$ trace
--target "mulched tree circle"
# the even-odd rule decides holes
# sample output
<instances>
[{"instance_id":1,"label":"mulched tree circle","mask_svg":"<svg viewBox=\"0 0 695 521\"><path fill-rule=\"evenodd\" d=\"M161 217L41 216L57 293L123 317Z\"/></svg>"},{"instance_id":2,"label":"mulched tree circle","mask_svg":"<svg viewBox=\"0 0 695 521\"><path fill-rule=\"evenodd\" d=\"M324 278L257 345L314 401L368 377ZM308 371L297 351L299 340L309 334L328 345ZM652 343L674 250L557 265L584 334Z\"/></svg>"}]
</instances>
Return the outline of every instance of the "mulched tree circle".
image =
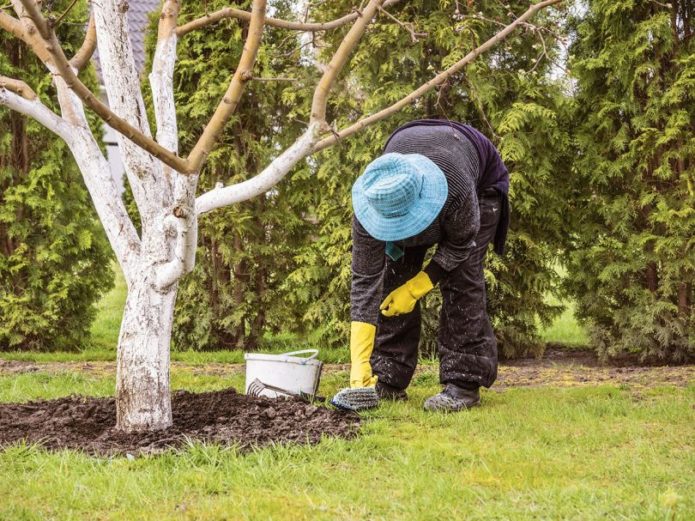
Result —
<instances>
[{"instance_id":1,"label":"mulched tree circle","mask_svg":"<svg viewBox=\"0 0 695 521\"><path fill-rule=\"evenodd\" d=\"M36 443L53 450L73 449L100 456L151 454L182 446L191 440L226 445L232 445L247 449L273 444L300 443L317 443L324 436L350 438L356 436L360 421L358 415L334 410L293 399L273 399L241 395L231 388L219 391L203 393L179 391L172 394L173 427L164 430L128 433L115 429L116 413L115 399L72 396L54 400L36 401L20 404L0 404L0 447L19 442Z\"/></svg>"}]
</instances>

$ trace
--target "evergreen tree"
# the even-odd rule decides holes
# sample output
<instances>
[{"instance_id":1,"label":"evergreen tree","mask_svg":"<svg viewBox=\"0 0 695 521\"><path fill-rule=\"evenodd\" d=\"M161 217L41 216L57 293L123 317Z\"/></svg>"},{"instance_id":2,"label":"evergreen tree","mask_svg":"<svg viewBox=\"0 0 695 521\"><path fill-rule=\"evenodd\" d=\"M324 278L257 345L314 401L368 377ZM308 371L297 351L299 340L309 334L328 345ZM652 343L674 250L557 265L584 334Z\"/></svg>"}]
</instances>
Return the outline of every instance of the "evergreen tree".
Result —
<instances>
[{"instance_id":1,"label":"evergreen tree","mask_svg":"<svg viewBox=\"0 0 695 521\"><path fill-rule=\"evenodd\" d=\"M94 303L113 283L108 244L97 221L79 172L65 143L38 123L15 112L0 108L0 205L0 350L33 349L52 350L81 348L88 341L89 327L95 313ZM19 40L0 34L0 75L20 77L27 81L44 100L52 99L52 86L45 68ZM58 30L68 52L74 52L83 40L84 27L65 22ZM65 0L54 4L53 9L62 13L71 2ZM84 9L79 7L72 15L83 20Z\"/></svg>"},{"instance_id":2,"label":"evergreen tree","mask_svg":"<svg viewBox=\"0 0 695 521\"><path fill-rule=\"evenodd\" d=\"M571 51L573 71L577 79L576 109L574 113L578 151L573 175L576 179L572 213L574 219L567 289L577 299L579 315L588 323L594 344L604 357L631 351L664 360L682 360L695 354L695 326L693 303L695 272L695 195L693 180L695 173L695 6L691 0L673 0L668 3L624 0L590 0L586 14L576 22L576 39Z\"/></svg>"},{"instance_id":3,"label":"evergreen tree","mask_svg":"<svg viewBox=\"0 0 695 521\"><path fill-rule=\"evenodd\" d=\"M267 195L210 213L200 219L197 268L180 283L173 337L175 347L182 349L255 349L267 332L301 331L302 309L286 306L286 295L280 288L287 274L294 266L294 254L298 244L307 240L311 225L304 214L305 200L302 190L293 190L291 181L286 180ZM209 157L200 177L201 190L209 190L218 183L229 184L253 177L280 150L302 133L308 118L296 105L307 106L306 102L297 102L297 92L312 93L305 81L297 32L270 28L266 32L254 71L257 77L268 79L250 81L238 110L226 127L220 145ZM179 44L176 78L176 92L181 148L190 149L210 115L210 99L220 99L241 53L246 27L232 19L186 35ZM180 16L181 22L202 16L205 12L229 6L225 0L214 0L205 5L194 2L184 2ZM280 0L272 3L274 15L284 17L288 15L293 2ZM249 9L249 1L240 6Z\"/></svg>"}]
</instances>

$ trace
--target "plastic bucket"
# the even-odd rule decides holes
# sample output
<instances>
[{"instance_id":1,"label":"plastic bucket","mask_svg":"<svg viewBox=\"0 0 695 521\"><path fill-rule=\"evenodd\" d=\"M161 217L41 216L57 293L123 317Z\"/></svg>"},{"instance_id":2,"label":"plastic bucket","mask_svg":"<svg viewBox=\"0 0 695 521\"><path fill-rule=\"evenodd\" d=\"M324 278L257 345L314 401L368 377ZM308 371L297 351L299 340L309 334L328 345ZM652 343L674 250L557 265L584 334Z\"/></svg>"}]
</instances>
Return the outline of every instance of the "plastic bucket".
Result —
<instances>
[{"instance_id":1,"label":"plastic bucket","mask_svg":"<svg viewBox=\"0 0 695 521\"><path fill-rule=\"evenodd\" d=\"M316 359L318 353L318 349L308 349L278 355L257 353L246 353L244 357L246 362L246 375L245 392L247 392L251 383L256 379L267 385L286 390L292 394L304 393L315 396L319 384L322 362ZM267 389L260 394L274 399L287 394Z\"/></svg>"}]
</instances>

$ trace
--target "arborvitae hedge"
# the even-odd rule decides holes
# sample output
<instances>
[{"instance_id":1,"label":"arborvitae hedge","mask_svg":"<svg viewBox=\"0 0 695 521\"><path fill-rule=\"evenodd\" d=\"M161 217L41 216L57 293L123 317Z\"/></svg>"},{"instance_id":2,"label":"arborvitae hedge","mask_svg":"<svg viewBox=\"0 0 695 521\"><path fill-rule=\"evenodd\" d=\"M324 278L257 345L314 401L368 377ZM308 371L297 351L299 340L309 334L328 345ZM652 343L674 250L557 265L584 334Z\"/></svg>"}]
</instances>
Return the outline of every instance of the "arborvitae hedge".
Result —
<instances>
[{"instance_id":1,"label":"arborvitae hedge","mask_svg":"<svg viewBox=\"0 0 695 521\"><path fill-rule=\"evenodd\" d=\"M241 348L254 349L262 342L264 334L302 331L301 310L287 305L281 286L287 274L294 266L294 255L298 244L306 241L311 225L303 216L306 198L301 192L290 192L290 183L284 182L269 194L207 214L200 219L199 241L196 269L180 282L173 336L175 348L208 350ZM292 80L249 81L237 112L227 125L220 144L210 155L200 176L199 193L212 189L217 183L230 184L242 181L259 173L277 153L278 147L285 147L304 131L306 118L295 113L296 101L285 97L285 91L302 91L306 72L299 64L297 33L268 27L254 70L256 76L265 78L288 77ZM245 37L246 25L233 20L227 20L184 36L179 43L177 68L175 72L177 108L182 151L191 148L222 97L239 59ZM185 21L230 4L225 0L183 3L180 20ZM292 1L273 1L273 11L276 16L286 16ZM248 9L250 1L238 7Z\"/></svg>"},{"instance_id":2,"label":"arborvitae hedge","mask_svg":"<svg viewBox=\"0 0 695 521\"><path fill-rule=\"evenodd\" d=\"M644 358L679 361L695 355L695 321L693 304L695 280L695 83L695 4L689 0L672 0L668 3L620 0L593 0L577 25L571 65L577 80L575 123L577 151L573 176L574 181L572 250L566 286L578 304L578 313L589 325L593 343L603 356L612 356L627 352L638 353Z\"/></svg>"},{"instance_id":3,"label":"arborvitae hedge","mask_svg":"<svg viewBox=\"0 0 695 521\"><path fill-rule=\"evenodd\" d=\"M0 202L0 350L33 349L51 350L84 348L87 344L90 324L95 314L94 304L113 282L109 248L78 170L66 145L57 137L37 123L16 113L0 107ZM0 33L0 74L21 78L31 85L45 103L53 98L53 88L45 68L21 42L5 33ZM69 54L82 42L82 26L66 23L59 27L59 34ZM69 4L68 0L54 4L54 10L62 12ZM84 10L78 9L73 15L80 20L84 17ZM88 81L94 84L93 74Z\"/></svg>"}]
</instances>

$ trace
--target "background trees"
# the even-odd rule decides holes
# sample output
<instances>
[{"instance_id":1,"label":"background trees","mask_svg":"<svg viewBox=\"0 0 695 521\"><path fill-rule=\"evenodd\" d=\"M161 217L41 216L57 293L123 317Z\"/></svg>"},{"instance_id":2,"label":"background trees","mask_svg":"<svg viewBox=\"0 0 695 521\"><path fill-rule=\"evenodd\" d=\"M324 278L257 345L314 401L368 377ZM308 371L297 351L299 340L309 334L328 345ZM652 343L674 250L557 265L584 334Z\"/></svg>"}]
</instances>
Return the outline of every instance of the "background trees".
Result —
<instances>
[{"instance_id":1,"label":"background trees","mask_svg":"<svg viewBox=\"0 0 695 521\"><path fill-rule=\"evenodd\" d=\"M676 0L669 3L592 0L585 15L575 21L576 33L572 53L572 68L577 80L576 101L573 119L577 151L573 171L571 210L573 229L566 286L578 303L578 313L590 326L593 343L604 357L630 351L661 359L680 360L695 354L695 322L693 314L693 292L695 277L695 192L692 184L695 174L695 75L695 6L688 0Z\"/></svg>"},{"instance_id":2,"label":"background trees","mask_svg":"<svg viewBox=\"0 0 695 521\"><path fill-rule=\"evenodd\" d=\"M302 314L302 308L287 306L281 286L293 263L294 254L298 244L306 242L312 225L303 217L304 203L303 190L291 190L292 183L283 182L269 194L208 214L200 220L197 268L181 282L173 334L174 347L181 349L256 349L264 333L296 330ZM309 80L316 81L315 72L301 62L299 35L296 31L275 29L266 32L254 73L264 81L251 82L247 87L244 102L226 126L219 148L210 155L201 175L200 189L211 190L217 183L230 184L244 180L249 172L257 172L274 157L278 149L286 149L303 131L307 120L310 89ZM194 144L198 129L205 124L211 99L221 98L228 71L233 70L240 57L245 29L232 19L186 35L179 48L176 72L176 105L181 124L181 143L186 150ZM204 5L198 2L184 2L180 14L181 20L201 17L207 12L227 7L230 2L217 0ZM283 0L273 3L274 17L291 18L295 2ZM295 93L303 89L307 92L301 116L297 115L294 97L288 99L284 92ZM248 9L249 2L238 7Z\"/></svg>"},{"instance_id":3,"label":"background trees","mask_svg":"<svg viewBox=\"0 0 695 521\"><path fill-rule=\"evenodd\" d=\"M578 302L580 316L591 326L593 343L604 356L629 351L679 360L693 353L693 193L693 7L691 2L610 2L594 0L578 11L570 26L564 23L565 12L544 10L501 45L395 115L303 163L268 194L201 218L197 268L181 282L173 335L178 349L254 348L263 343L263 334L289 334L302 341L308 333L323 346L343 346L346 340L350 250L350 186L366 164L378 154L387 135L402 122L419 117L440 117L467 121L484 131L498 146L512 173L512 226L506 258L489 257L490 306L504 354L513 355L542 350L536 329L559 311L546 300L562 284L564 292ZM0 211L0 288L0 346L62 348L83 344L93 298L110 282L104 242L88 214L85 197L63 145L31 121L2 109L0 123L9 130L0 141L2 200ZM499 30L527 7L525 2L420 0L388 3L389 14L379 11L328 103L327 115L336 130L403 97ZM350 24L329 32L300 33L277 27L265 31L252 80L218 147L209 156L200 180L202 190L247 179L249 172L258 172L305 131L311 115L312 89ZM210 100L221 98L227 76L239 60L248 25L227 19L180 37L174 91L182 149L191 150L209 114ZM56 111L55 90L26 45L3 34L0 76L23 76ZM353 1L311 2L313 20L336 19L351 11ZM222 0L182 3L181 24L228 5ZM69 56L77 49L83 25L62 23L57 30ZM302 20L297 1L277 0L270 3L273 17ZM425 328L435 328L439 300L435 292L426 301ZM86 5L79 1L69 21L86 19ZM54 2L46 9L61 14L69 2ZM63 218L76 215L81 227ZM568 37L574 43L568 51L562 43ZM572 71L563 70L567 57ZM237 6L249 10L251 1Z\"/></svg>"},{"instance_id":4,"label":"background trees","mask_svg":"<svg viewBox=\"0 0 695 521\"><path fill-rule=\"evenodd\" d=\"M0 266L0 349L79 350L89 343L89 326L94 316L94 303L112 284L111 255L76 166L65 143L32 119L0 106ZM53 87L40 62L22 42L0 32L0 75L26 78L41 97L51 98ZM81 44L83 28L65 25L65 47L72 52ZM65 9L70 2L64 1L56 3L56 9Z\"/></svg>"},{"instance_id":5,"label":"background trees","mask_svg":"<svg viewBox=\"0 0 695 521\"><path fill-rule=\"evenodd\" d=\"M349 303L351 202L349 188L368 162L378 155L387 137L399 124L421 117L447 118L471 123L496 142L512 174L512 225L506 257L489 256L487 276L491 292L490 306L502 350L509 356L530 352L539 353L543 347L538 338L538 317L548 322L558 310L544 300L558 282L555 265L564 234L565 197L556 185L568 176L570 143L560 82L550 74L558 65L558 35L547 28L557 26L560 13L543 13L500 46L397 115L321 154L316 163L309 163L304 169L321 181L320 190L314 190L312 210L319 228L315 239L303 245L297 255L298 266L286 282L296 305L306 308L305 318L328 344L345 345ZM400 97L465 55L511 20L510 13L523 9L524 2L448 2L414 1L395 6L389 10L400 22L366 34L366 46L359 50L349 65L334 109L348 120L351 113L369 112ZM424 325L431 331L438 322L439 294L435 291L427 298ZM351 2L331 2L321 6L327 19L346 9ZM424 351L433 353L435 335L423 335ZM322 52L330 53L336 43L329 34ZM291 185L296 190L307 189L301 185Z\"/></svg>"}]
</instances>

